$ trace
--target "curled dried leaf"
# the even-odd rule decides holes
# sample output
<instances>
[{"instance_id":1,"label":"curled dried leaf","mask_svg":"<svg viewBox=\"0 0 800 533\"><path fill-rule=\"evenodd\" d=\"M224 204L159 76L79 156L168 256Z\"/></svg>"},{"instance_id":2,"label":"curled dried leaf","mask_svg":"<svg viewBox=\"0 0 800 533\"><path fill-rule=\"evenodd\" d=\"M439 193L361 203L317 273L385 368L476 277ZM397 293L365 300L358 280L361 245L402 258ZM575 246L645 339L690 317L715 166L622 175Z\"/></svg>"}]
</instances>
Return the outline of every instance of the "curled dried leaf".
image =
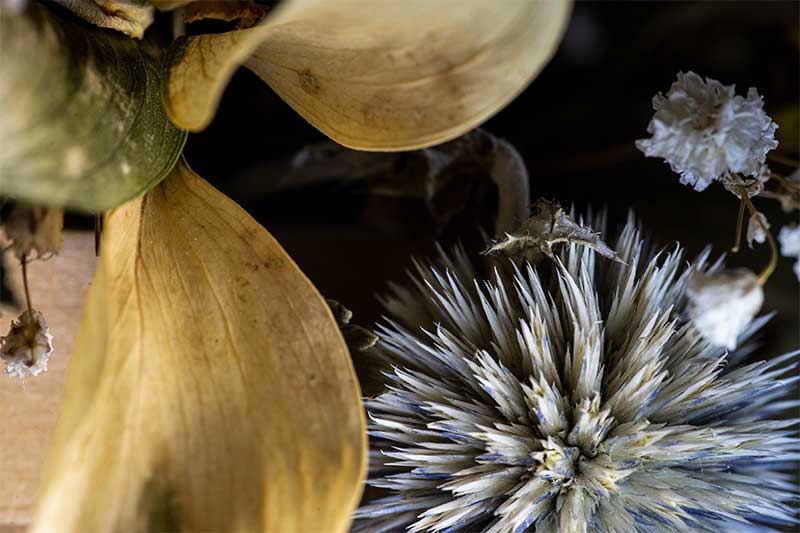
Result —
<instances>
[{"instance_id":1,"label":"curled dried leaf","mask_svg":"<svg viewBox=\"0 0 800 533\"><path fill-rule=\"evenodd\" d=\"M465 232L480 226L499 236L516 228L527 218L529 203L529 177L522 158L512 145L478 128L455 140L429 148L400 153L365 152L349 149L328 140L307 146L290 157L258 166L243 174L229 186L233 190L239 189L250 194L273 194L279 191L332 181L364 180L372 196L415 199L422 202L433 220L439 239L446 231L463 238ZM259 180L260 175L276 176L269 180Z\"/></svg>"},{"instance_id":2,"label":"curled dried leaf","mask_svg":"<svg viewBox=\"0 0 800 533\"><path fill-rule=\"evenodd\" d=\"M554 53L566 24L572 3L567 0L504 0L502 8L483 0L408 0L401 2L389 0L285 0L257 27L228 33L193 36L175 44L169 59L169 72L164 94L168 113L176 125L196 132L209 124L225 86L237 67L243 63L260 77L309 122L338 143L357 149L389 151L419 148L450 140L479 125L512 100L539 72Z\"/></svg>"},{"instance_id":3,"label":"curled dried leaf","mask_svg":"<svg viewBox=\"0 0 800 533\"><path fill-rule=\"evenodd\" d=\"M532 262L538 262L543 255L552 258L554 257L554 246L562 244L574 244L590 248L600 255L614 261L623 262L616 252L602 240L599 233L595 232L589 227L577 222L559 206L546 200L540 199L535 204L535 214L531 217L515 232L507 234L505 238L496 242L490 246L486 253L495 253L502 252L507 255L524 258Z\"/></svg>"},{"instance_id":4,"label":"curled dried leaf","mask_svg":"<svg viewBox=\"0 0 800 533\"><path fill-rule=\"evenodd\" d=\"M397 196L417 195L422 197L437 226L442 229L458 217L468 217L472 226L482 225L491 226L497 235L501 235L518 227L526 218L530 199L529 192L529 177L522 158L512 145L482 130L478 129L450 142L408 154L406 164L371 181L371 188L377 192ZM497 200L496 204L486 200L494 196Z\"/></svg>"},{"instance_id":5,"label":"curled dried leaf","mask_svg":"<svg viewBox=\"0 0 800 533\"><path fill-rule=\"evenodd\" d=\"M379 337L371 331L361 326L351 323L352 317L352 312L340 303L331 299L326 300L338 324L350 351L364 351L378 343Z\"/></svg>"},{"instance_id":6,"label":"curled dried leaf","mask_svg":"<svg viewBox=\"0 0 800 533\"><path fill-rule=\"evenodd\" d=\"M23 312L16 321L12 321L9 333L5 336L0 338L0 357L6 364L5 373L23 380L27 376L35 376L47 370L48 360L53 350L52 337L42 314L38 310L31 309Z\"/></svg>"},{"instance_id":7,"label":"curled dried leaf","mask_svg":"<svg viewBox=\"0 0 800 533\"><path fill-rule=\"evenodd\" d=\"M131 37L141 39L148 26L153 22L154 7L146 0L55 0L60 4L67 8L77 15L99 27L117 30Z\"/></svg>"},{"instance_id":8,"label":"curled dried leaf","mask_svg":"<svg viewBox=\"0 0 800 533\"><path fill-rule=\"evenodd\" d=\"M365 472L366 442L360 392L345 344L327 304L276 241L246 213L181 163L161 185L106 215L100 261L86 303L73 353L61 411L31 530L35 532L140 531L215 531L346 532L360 496Z\"/></svg>"},{"instance_id":9,"label":"curled dried leaf","mask_svg":"<svg viewBox=\"0 0 800 533\"><path fill-rule=\"evenodd\" d=\"M52 208L34 207L21 204L16 204L2 225L6 237L10 242L10 248L18 259L45 258L58 253L61 247L64 213L62 208Z\"/></svg>"}]
</instances>

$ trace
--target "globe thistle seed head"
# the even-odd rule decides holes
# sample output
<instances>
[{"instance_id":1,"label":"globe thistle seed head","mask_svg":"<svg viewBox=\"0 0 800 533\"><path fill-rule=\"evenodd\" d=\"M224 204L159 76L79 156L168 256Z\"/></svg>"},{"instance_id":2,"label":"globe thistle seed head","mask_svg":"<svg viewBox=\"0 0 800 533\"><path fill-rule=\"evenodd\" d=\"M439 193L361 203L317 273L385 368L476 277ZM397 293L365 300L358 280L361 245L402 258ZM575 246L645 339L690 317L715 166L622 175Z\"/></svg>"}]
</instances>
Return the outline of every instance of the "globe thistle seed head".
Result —
<instances>
[{"instance_id":1,"label":"globe thistle seed head","mask_svg":"<svg viewBox=\"0 0 800 533\"><path fill-rule=\"evenodd\" d=\"M726 86L713 79L704 79L692 72L680 72L666 95L659 94L653 97L654 115L647 130L653 137L637 141L636 145L646 156L663 158L680 177L681 183L691 185L700 192L714 181L736 173L756 178L761 177L767 153L776 147L775 133L777 126L763 110L763 100L754 88L750 88L746 97L735 95L735 86Z\"/></svg>"},{"instance_id":2,"label":"globe thistle seed head","mask_svg":"<svg viewBox=\"0 0 800 533\"><path fill-rule=\"evenodd\" d=\"M705 340L687 316L686 284L691 274L719 271L721 264L709 264L707 251L687 268L680 249L653 254L631 221L612 245L624 264L600 258L593 249L567 244L554 260L537 266L500 263L487 281L462 250L443 255L435 267L418 263L410 287L396 287L386 304L393 318L379 328L380 341L372 350L386 364L384 392L366 401L372 450L369 483L386 493L357 510L354 531L375 533L393 531L446 532L724 531L746 529L764 522L793 522L792 500L797 494L791 472L800 451L794 421L781 418L798 403L782 399L795 381L789 373L796 365L797 353L738 367L723 349ZM739 337L743 341L766 321L758 318Z\"/></svg>"}]
</instances>

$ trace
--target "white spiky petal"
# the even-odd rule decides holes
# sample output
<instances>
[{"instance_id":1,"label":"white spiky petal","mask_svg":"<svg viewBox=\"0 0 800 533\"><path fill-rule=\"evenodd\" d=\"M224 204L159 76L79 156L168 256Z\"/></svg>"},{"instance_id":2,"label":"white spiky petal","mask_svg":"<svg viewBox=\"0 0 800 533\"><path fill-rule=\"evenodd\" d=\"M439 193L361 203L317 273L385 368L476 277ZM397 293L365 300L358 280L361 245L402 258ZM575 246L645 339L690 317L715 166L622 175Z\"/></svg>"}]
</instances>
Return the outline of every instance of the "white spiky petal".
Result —
<instances>
[{"instance_id":1,"label":"white spiky petal","mask_svg":"<svg viewBox=\"0 0 800 533\"><path fill-rule=\"evenodd\" d=\"M685 269L680 249L653 257L630 222L614 247L626 265L598 258L593 250L567 245L556 263L507 269L502 263L490 282L477 280L476 270L461 251L443 257L438 268L418 266L412 289L397 287L387 306L396 321L382 328L375 353L387 363L387 390L367 403L372 450L370 484L388 493L357 510L354 531L376 533L392 531L473 532L565 532L738 531L767 522L793 521L790 501L796 494L791 472L800 447L794 428L796 420L781 420L782 413L798 404L780 399L796 380L786 375L794 366L797 353L745 366L703 338L686 317L685 286L691 272L717 271L721 265L707 265L707 253ZM766 321L759 318L741 337L747 338Z\"/></svg>"}]
</instances>

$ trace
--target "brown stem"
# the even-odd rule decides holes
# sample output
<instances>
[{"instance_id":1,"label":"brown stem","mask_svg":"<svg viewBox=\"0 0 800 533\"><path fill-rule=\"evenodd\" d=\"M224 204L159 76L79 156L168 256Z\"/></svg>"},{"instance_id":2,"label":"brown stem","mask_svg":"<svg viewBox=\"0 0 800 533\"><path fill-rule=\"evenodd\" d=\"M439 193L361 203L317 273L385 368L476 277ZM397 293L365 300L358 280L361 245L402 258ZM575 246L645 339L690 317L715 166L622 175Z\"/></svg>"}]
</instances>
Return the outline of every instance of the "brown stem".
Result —
<instances>
[{"instance_id":1,"label":"brown stem","mask_svg":"<svg viewBox=\"0 0 800 533\"><path fill-rule=\"evenodd\" d=\"M28 343L30 357L29 366L33 365L35 361L34 344L33 340L35 337L34 317L31 300L28 281L27 268L27 254L24 254L21 259L21 265L24 289L26 301L28 317L28 321L25 330L25 336Z\"/></svg>"},{"instance_id":2,"label":"brown stem","mask_svg":"<svg viewBox=\"0 0 800 533\"><path fill-rule=\"evenodd\" d=\"M95 214L95 236L94 234L95 240L95 253L96 257L99 257L100 251L101 240L102 226L102 215L98 214Z\"/></svg>"},{"instance_id":3,"label":"brown stem","mask_svg":"<svg viewBox=\"0 0 800 533\"><path fill-rule=\"evenodd\" d=\"M742 185L741 189L742 199L746 204L751 215L755 217L757 222L765 233L770 247L771 255L770 260L766 267L762 270L758 277L758 281L759 285L763 286L772 274L777 266L779 255L777 244L770 231L760 217L756 216L758 212L747 194L746 190Z\"/></svg>"},{"instance_id":4,"label":"brown stem","mask_svg":"<svg viewBox=\"0 0 800 533\"><path fill-rule=\"evenodd\" d=\"M732 253L738 253L740 249L741 242L741 238L743 223L745 208L745 203L743 199L740 202L740 203L737 221L735 242L733 248L731 249Z\"/></svg>"},{"instance_id":5,"label":"brown stem","mask_svg":"<svg viewBox=\"0 0 800 533\"><path fill-rule=\"evenodd\" d=\"M27 271L27 254L24 254L21 260L22 275L23 279L23 284L26 300L27 309L32 319L32 307L30 294L29 289Z\"/></svg>"}]
</instances>

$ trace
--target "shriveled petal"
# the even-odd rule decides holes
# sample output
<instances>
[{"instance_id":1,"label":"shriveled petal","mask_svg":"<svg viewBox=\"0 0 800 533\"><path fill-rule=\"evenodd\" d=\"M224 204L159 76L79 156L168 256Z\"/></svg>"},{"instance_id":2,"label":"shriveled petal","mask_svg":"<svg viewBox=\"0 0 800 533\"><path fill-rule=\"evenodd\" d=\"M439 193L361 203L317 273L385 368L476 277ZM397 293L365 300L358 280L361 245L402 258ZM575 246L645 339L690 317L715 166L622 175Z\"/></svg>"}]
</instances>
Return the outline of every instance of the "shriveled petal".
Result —
<instances>
[{"instance_id":1,"label":"shriveled petal","mask_svg":"<svg viewBox=\"0 0 800 533\"><path fill-rule=\"evenodd\" d=\"M161 186L111 212L106 218L99 266L88 297L73 354L62 410L32 529L37 532L140 531L279 531L283 532L346 531L359 498L365 466L365 431L358 387L344 342L324 300L274 239L248 215L181 163Z\"/></svg>"},{"instance_id":2,"label":"shriveled petal","mask_svg":"<svg viewBox=\"0 0 800 533\"><path fill-rule=\"evenodd\" d=\"M240 31L191 37L177 44L170 58L171 67L164 95L169 116L182 128L197 131L209 124L228 79L243 62L313 125L342 145L360 149L389 151L419 148L447 141L479 125L513 99L547 63L557 47L566 24L572 3L568 0L504 0L501 4L479 0L378 0L288 0L258 27Z\"/></svg>"}]
</instances>

